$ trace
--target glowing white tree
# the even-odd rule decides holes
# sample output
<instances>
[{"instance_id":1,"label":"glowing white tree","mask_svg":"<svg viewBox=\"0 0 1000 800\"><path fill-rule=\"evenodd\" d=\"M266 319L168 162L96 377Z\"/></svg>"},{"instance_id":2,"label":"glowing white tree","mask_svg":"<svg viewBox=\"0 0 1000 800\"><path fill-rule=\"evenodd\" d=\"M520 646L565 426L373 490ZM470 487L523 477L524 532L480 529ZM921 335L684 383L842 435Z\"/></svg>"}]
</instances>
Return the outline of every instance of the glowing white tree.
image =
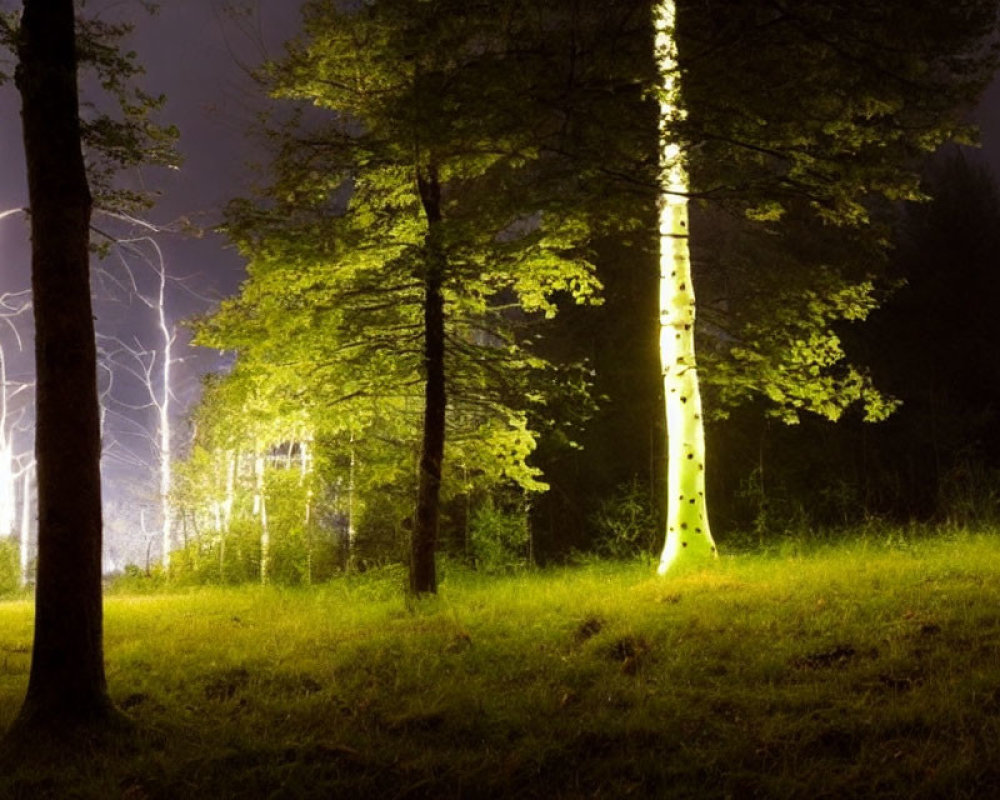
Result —
<instances>
[{"instance_id":1,"label":"glowing white tree","mask_svg":"<svg viewBox=\"0 0 1000 800\"><path fill-rule=\"evenodd\" d=\"M32 480L35 469L35 461L33 457L21 469L22 490L21 499L21 511L19 537L19 560L20 582L22 588L26 586L29 580L30 564L30 548L32 521L35 515L35 505L33 501L32 486Z\"/></svg>"},{"instance_id":2,"label":"glowing white tree","mask_svg":"<svg viewBox=\"0 0 1000 800\"><path fill-rule=\"evenodd\" d=\"M705 444L702 408L695 353L695 297L691 271L687 199L688 182L682 149L671 139L672 122L683 118L678 77L677 50L674 36L676 9L674 0L666 0L655 5L655 50L661 78L659 128L661 185L659 207L660 271L660 353L663 376L668 443L667 510L666 539L658 570L663 575L684 551L686 558L717 555L710 531L705 493Z\"/></svg>"},{"instance_id":3,"label":"glowing white tree","mask_svg":"<svg viewBox=\"0 0 1000 800\"><path fill-rule=\"evenodd\" d=\"M20 395L33 389L34 381L10 381L8 374L8 360L6 348L0 343L0 536L7 537L16 534L19 542L19 563L20 583L22 587L28 584L30 567L32 522L37 515L31 490L35 462L32 454L33 422L25 418L29 403L12 411L12 402ZM31 304L30 291L6 293L0 296L0 319L13 335L18 353L23 351L23 341L15 321L30 316ZM15 208L0 211L0 220L23 213L26 209ZM16 433L21 433L26 439L19 449L15 445Z\"/></svg>"},{"instance_id":4,"label":"glowing white tree","mask_svg":"<svg viewBox=\"0 0 1000 800\"><path fill-rule=\"evenodd\" d=\"M150 436L156 463L160 519L161 563L168 570L173 546L173 511L171 501L172 479L172 441L171 408L174 397L172 389L172 367L179 361L174 355L176 332L167 315L167 287L169 279L163 252L155 237L166 229L126 214L110 213L109 217L141 230L141 235L113 237L124 279L124 290L153 312L158 343L153 347L146 346L137 338L130 343L111 337L102 337L112 370L123 369L140 383L148 398L140 405L118 402L128 413L151 408L156 417L155 432ZM132 259L136 259L154 275L154 290L146 292L140 290ZM138 456L133 450L128 457L134 461Z\"/></svg>"}]
</instances>

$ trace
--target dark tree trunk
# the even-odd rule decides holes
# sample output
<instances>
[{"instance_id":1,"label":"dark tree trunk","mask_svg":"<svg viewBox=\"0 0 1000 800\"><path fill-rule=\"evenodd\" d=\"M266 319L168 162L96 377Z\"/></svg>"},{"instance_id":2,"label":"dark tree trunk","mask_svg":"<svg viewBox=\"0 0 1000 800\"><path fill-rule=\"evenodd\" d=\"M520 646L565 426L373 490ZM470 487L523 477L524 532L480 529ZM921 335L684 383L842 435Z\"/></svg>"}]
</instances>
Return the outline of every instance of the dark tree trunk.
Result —
<instances>
[{"instance_id":1,"label":"dark tree trunk","mask_svg":"<svg viewBox=\"0 0 1000 800\"><path fill-rule=\"evenodd\" d=\"M444 260L440 239L441 208L439 183L436 171L432 167L419 181L420 194L429 225L425 244L424 305L424 357L425 401L416 516L411 541L410 589L413 594L434 593L437 589L435 557L440 511L440 491L445 432L446 395L444 358L445 344L443 282Z\"/></svg>"},{"instance_id":2,"label":"dark tree trunk","mask_svg":"<svg viewBox=\"0 0 1000 800\"><path fill-rule=\"evenodd\" d=\"M80 726L100 725L115 716L107 691L103 655L101 560L102 538L99 411L96 378L96 353L89 280L89 232L91 201L81 149L77 83L73 0L25 0L16 80L22 99L22 117L31 213L32 271L36 358L36 444L39 536L34 641L27 695L11 734L43 729L56 734Z\"/></svg>"}]
</instances>

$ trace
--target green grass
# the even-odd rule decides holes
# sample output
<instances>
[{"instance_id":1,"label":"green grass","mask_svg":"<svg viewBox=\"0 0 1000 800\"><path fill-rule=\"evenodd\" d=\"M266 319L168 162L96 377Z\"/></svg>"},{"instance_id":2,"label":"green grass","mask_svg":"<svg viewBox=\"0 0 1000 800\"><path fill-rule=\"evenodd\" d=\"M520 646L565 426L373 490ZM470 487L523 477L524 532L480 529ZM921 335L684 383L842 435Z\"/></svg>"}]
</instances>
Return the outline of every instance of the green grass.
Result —
<instances>
[{"instance_id":1,"label":"green grass","mask_svg":"<svg viewBox=\"0 0 1000 800\"><path fill-rule=\"evenodd\" d=\"M1000 792L1000 536L956 535L890 545L859 542L813 548L808 554L726 557L708 570L657 580L647 566L599 564L490 579L449 571L439 598L407 606L401 595L402 574L347 580L311 590L207 589L160 595L110 595L106 605L106 651L111 695L140 726L135 748L110 758L65 759L48 771L13 769L0 779L2 798L166 798L717 797L990 797ZM10 724L26 685L31 609L24 601L0 604L0 728Z\"/></svg>"}]
</instances>

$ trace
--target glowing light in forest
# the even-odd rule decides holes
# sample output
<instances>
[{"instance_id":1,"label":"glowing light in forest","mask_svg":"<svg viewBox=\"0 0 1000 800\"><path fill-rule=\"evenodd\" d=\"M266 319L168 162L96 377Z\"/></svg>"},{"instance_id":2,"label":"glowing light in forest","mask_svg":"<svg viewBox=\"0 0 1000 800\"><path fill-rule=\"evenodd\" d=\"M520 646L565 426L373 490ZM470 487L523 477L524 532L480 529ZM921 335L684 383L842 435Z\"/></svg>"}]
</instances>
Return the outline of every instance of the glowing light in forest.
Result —
<instances>
[{"instance_id":1,"label":"glowing light in forest","mask_svg":"<svg viewBox=\"0 0 1000 800\"><path fill-rule=\"evenodd\" d=\"M684 551L693 557L717 552L709 530L705 492L705 448L701 401L695 357L695 304L690 261L687 200L688 180L681 148L672 138L671 124L683 119L684 113L679 104L677 51L674 36L676 9L673 0L657 4L655 12L655 46L661 77L660 119L659 123L661 183L659 207L660 263L660 351L663 376L668 440L667 513L666 539L658 570L663 575Z\"/></svg>"}]
</instances>

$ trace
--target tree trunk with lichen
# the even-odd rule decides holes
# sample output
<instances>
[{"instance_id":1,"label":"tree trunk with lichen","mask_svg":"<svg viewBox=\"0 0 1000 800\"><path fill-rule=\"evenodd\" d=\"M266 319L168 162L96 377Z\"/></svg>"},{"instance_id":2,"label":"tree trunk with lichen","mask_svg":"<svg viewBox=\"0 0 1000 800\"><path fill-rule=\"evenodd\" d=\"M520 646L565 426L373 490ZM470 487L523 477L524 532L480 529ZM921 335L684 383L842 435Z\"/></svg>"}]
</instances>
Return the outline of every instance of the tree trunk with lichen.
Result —
<instances>
[{"instance_id":1,"label":"tree trunk with lichen","mask_svg":"<svg viewBox=\"0 0 1000 800\"><path fill-rule=\"evenodd\" d=\"M660 349L666 419L668 468L666 537L658 571L663 575L674 563L715 557L716 549L710 532L705 491L705 444L702 407L695 354L695 297L691 271L687 199L688 180L681 148L671 140L671 123L684 115L679 103L677 54L674 36L676 10L674 0L667 0L655 6L656 55L661 77L660 118L660 159L661 187L659 203L660 275Z\"/></svg>"},{"instance_id":2,"label":"tree trunk with lichen","mask_svg":"<svg viewBox=\"0 0 1000 800\"><path fill-rule=\"evenodd\" d=\"M22 98L22 117L31 213L32 269L37 386L36 399L36 442L38 513L38 556L33 651L26 699L6 740L15 741L41 732L62 736L78 726L103 726L116 717L107 692L103 654L101 566L102 533L99 408L96 375L96 353L89 279L89 224L92 204L81 149L75 44L74 3L70 0L25 0L19 43L16 82Z\"/></svg>"}]
</instances>

